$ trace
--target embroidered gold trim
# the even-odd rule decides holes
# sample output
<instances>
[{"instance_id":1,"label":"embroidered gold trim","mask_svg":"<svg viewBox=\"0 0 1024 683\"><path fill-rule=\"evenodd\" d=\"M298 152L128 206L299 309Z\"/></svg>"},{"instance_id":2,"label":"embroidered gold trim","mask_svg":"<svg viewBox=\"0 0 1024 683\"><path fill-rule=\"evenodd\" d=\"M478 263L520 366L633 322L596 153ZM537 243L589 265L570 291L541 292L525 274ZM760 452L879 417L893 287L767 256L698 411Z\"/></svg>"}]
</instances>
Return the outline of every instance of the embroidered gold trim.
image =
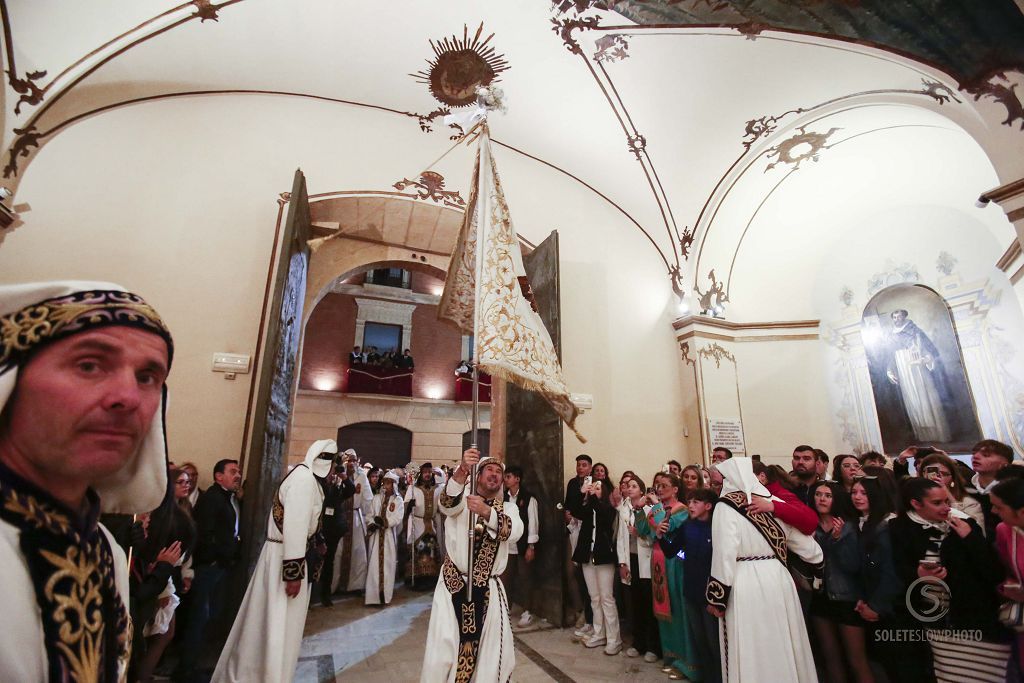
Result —
<instances>
[{"instance_id":1,"label":"embroidered gold trim","mask_svg":"<svg viewBox=\"0 0 1024 683\"><path fill-rule=\"evenodd\" d=\"M455 507L460 503L464 493L464 490L458 494L454 496L447 493L447 486L441 490L439 502L442 506L450 509Z\"/></svg>"},{"instance_id":2,"label":"embroidered gold trim","mask_svg":"<svg viewBox=\"0 0 1024 683\"><path fill-rule=\"evenodd\" d=\"M454 594L461 590L465 587L465 582L457 567L450 557L446 557L442 567L442 576L445 586L449 593Z\"/></svg>"},{"instance_id":3,"label":"embroidered gold trim","mask_svg":"<svg viewBox=\"0 0 1024 683\"><path fill-rule=\"evenodd\" d=\"M127 292L94 290L74 293L66 296L51 299L29 306L0 318L0 367L14 361L40 344L91 328L115 324L132 326L147 329L161 335L171 348L171 335L157 312L140 297Z\"/></svg>"},{"instance_id":4,"label":"embroidered gold trim","mask_svg":"<svg viewBox=\"0 0 1024 683\"><path fill-rule=\"evenodd\" d=\"M305 579L305 558L289 559L283 560L282 567L282 577L284 581L291 581Z\"/></svg>"},{"instance_id":5,"label":"embroidered gold trim","mask_svg":"<svg viewBox=\"0 0 1024 683\"><path fill-rule=\"evenodd\" d=\"M788 562L788 547L785 532L774 517L767 513L758 513L745 506L746 500L742 493L735 491L722 497L730 506L747 519L754 525L771 547L774 554L785 566Z\"/></svg>"}]
</instances>

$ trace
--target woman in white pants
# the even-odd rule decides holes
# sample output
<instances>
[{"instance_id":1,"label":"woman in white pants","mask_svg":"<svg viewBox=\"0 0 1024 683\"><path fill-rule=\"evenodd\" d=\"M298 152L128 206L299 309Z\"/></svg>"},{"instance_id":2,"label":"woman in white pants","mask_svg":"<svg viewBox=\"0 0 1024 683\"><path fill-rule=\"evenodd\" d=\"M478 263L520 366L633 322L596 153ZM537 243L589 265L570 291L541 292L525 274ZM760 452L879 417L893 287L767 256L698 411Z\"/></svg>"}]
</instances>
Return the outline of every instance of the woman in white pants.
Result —
<instances>
[{"instance_id":1,"label":"woman in white pants","mask_svg":"<svg viewBox=\"0 0 1024 683\"><path fill-rule=\"evenodd\" d=\"M622 647L617 609L613 592L614 577L618 560L614 532L618 519L618 513L608 499L614 485L606 479L597 479L589 486L582 487L584 513L579 537L572 560L581 565L591 599L593 614L593 633L582 642L588 649L603 646L606 655L617 655Z\"/></svg>"}]
</instances>

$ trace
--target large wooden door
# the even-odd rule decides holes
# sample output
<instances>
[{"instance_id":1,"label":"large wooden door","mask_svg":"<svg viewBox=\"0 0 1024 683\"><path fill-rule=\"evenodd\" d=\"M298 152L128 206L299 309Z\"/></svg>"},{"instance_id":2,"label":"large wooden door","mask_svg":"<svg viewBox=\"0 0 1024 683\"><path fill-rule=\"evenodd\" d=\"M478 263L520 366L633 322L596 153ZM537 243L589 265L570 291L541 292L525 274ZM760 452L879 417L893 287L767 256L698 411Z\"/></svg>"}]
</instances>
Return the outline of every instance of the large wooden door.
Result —
<instances>
[{"instance_id":1,"label":"large wooden door","mask_svg":"<svg viewBox=\"0 0 1024 683\"><path fill-rule=\"evenodd\" d=\"M506 463L522 466L524 473L523 486L537 497L540 529L540 540L532 573L535 604L529 608L557 626L567 625L568 614L564 599L567 589L567 578L564 571L567 537L563 514L556 506L564 496L563 463L563 428L555 412L539 394L523 390L508 382L506 398ZM543 321L561 359L558 233L554 231L524 259L524 265Z\"/></svg>"},{"instance_id":2,"label":"large wooden door","mask_svg":"<svg viewBox=\"0 0 1024 683\"><path fill-rule=\"evenodd\" d=\"M246 453L242 530L246 577L251 574L266 537L267 520L276 487L281 478L286 458L287 431L291 413L305 298L309 257L308 241L311 236L310 211L304 175L298 169L295 174L283 231L275 261L271 292L266 311L265 342L257 360L258 383L253 404L254 416Z\"/></svg>"}]
</instances>

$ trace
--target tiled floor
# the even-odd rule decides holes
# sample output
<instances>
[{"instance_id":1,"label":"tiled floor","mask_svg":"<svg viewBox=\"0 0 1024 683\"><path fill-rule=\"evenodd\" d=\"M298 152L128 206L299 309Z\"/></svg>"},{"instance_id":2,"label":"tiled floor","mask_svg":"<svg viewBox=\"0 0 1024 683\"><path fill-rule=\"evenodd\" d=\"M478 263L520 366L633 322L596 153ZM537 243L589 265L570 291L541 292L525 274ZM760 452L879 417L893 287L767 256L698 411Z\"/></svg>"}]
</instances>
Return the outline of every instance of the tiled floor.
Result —
<instances>
[{"instance_id":1,"label":"tiled floor","mask_svg":"<svg viewBox=\"0 0 1024 683\"><path fill-rule=\"evenodd\" d=\"M295 682L300 683L356 682L361 683L404 683L418 681L425 644L432 594L417 593L398 588L391 606L384 608L364 606L360 597L336 598L334 608L310 607ZM619 655L612 657L604 655L600 649L588 650L571 640L571 631L554 629L517 636L516 667L511 680L517 683L579 682L583 683L611 681L626 683L669 680L657 665Z\"/></svg>"}]
</instances>

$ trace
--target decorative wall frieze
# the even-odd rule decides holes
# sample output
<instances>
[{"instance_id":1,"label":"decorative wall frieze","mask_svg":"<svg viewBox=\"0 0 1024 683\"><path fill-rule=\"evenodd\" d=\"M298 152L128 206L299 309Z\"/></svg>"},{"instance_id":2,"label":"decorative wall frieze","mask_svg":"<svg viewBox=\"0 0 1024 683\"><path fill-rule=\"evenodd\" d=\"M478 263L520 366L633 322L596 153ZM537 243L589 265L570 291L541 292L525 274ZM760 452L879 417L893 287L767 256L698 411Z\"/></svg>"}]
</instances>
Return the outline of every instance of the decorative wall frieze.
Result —
<instances>
[{"instance_id":1,"label":"decorative wall frieze","mask_svg":"<svg viewBox=\"0 0 1024 683\"><path fill-rule=\"evenodd\" d=\"M697 354L702 358L711 359L715 361L716 367L721 367L722 360L727 360L736 365L736 359L734 355L717 343L713 343L708 346L702 347L697 350Z\"/></svg>"},{"instance_id":2,"label":"decorative wall frieze","mask_svg":"<svg viewBox=\"0 0 1024 683\"><path fill-rule=\"evenodd\" d=\"M688 341L680 342L679 346L682 353L682 358L686 364L691 365L691 366L695 365L696 360L690 357L690 345Z\"/></svg>"},{"instance_id":3,"label":"decorative wall frieze","mask_svg":"<svg viewBox=\"0 0 1024 683\"><path fill-rule=\"evenodd\" d=\"M896 284L907 283L915 283L921 280L917 267L907 262L898 264L890 258L885 261L885 270L875 273L869 280L867 285L868 297L872 296L883 288Z\"/></svg>"},{"instance_id":4,"label":"decorative wall frieze","mask_svg":"<svg viewBox=\"0 0 1024 683\"><path fill-rule=\"evenodd\" d=\"M943 275L950 276L954 270L959 260L947 251L941 251L938 255L936 261L936 270Z\"/></svg>"},{"instance_id":5,"label":"decorative wall frieze","mask_svg":"<svg viewBox=\"0 0 1024 683\"><path fill-rule=\"evenodd\" d=\"M436 203L440 203L453 208L465 208L465 201L458 191L445 190L445 178L440 174L433 171L425 171L417 181L403 179L393 184L394 188L401 191L413 186L417 190L416 198L423 200L429 199Z\"/></svg>"},{"instance_id":6,"label":"decorative wall frieze","mask_svg":"<svg viewBox=\"0 0 1024 683\"><path fill-rule=\"evenodd\" d=\"M673 324L677 339L680 343L692 340L707 340L727 342L798 341L818 340L819 336L820 320L791 320L760 322L736 322L700 315L690 315L676 320Z\"/></svg>"}]
</instances>

